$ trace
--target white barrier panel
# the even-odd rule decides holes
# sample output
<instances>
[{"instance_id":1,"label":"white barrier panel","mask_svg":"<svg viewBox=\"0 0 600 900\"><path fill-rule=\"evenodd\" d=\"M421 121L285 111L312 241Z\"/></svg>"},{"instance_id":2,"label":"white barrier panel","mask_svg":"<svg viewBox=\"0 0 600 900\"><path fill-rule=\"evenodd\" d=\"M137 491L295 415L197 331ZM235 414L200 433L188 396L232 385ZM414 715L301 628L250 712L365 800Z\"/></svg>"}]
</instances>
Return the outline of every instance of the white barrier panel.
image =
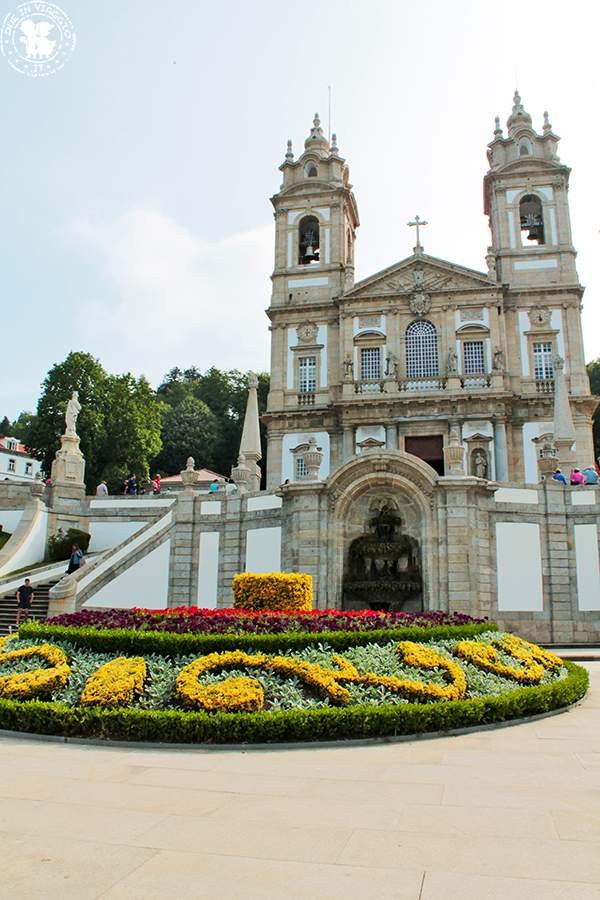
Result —
<instances>
[{"instance_id":1,"label":"white barrier panel","mask_svg":"<svg viewBox=\"0 0 600 900\"><path fill-rule=\"evenodd\" d=\"M578 610L583 611L593 611L600 610L600 568L598 544L598 532L596 524L580 524L574 526L577 582L577 592Z\"/></svg>"},{"instance_id":2,"label":"white barrier panel","mask_svg":"<svg viewBox=\"0 0 600 900\"><path fill-rule=\"evenodd\" d=\"M155 609L168 607L168 589L170 546L170 539L168 539L104 586L85 603L83 607L110 607L121 608L144 607Z\"/></svg>"},{"instance_id":3,"label":"white barrier panel","mask_svg":"<svg viewBox=\"0 0 600 900\"><path fill-rule=\"evenodd\" d=\"M543 604L541 552L539 525L533 523L498 522L496 526L497 584L498 611L543 611Z\"/></svg>"},{"instance_id":4,"label":"white barrier panel","mask_svg":"<svg viewBox=\"0 0 600 900\"><path fill-rule=\"evenodd\" d=\"M199 542L199 560L197 606L205 608L216 608L218 596L219 536L219 532L201 532Z\"/></svg>"},{"instance_id":5,"label":"white barrier panel","mask_svg":"<svg viewBox=\"0 0 600 900\"><path fill-rule=\"evenodd\" d=\"M248 529L247 534L245 572L264 573L280 571L281 561L281 527L277 526L260 529Z\"/></svg>"}]
</instances>

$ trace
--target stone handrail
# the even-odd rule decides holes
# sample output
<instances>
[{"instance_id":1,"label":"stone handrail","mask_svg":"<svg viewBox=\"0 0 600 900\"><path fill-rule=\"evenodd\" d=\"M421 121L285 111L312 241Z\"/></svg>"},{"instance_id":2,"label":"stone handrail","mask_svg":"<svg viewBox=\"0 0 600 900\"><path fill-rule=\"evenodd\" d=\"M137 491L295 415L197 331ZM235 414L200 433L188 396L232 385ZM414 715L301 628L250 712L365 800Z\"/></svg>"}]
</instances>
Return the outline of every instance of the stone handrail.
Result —
<instances>
[{"instance_id":1,"label":"stone handrail","mask_svg":"<svg viewBox=\"0 0 600 900\"><path fill-rule=\"evenodd\" d=\"M32 565L43 560L46 548L48 511L43 502L36 497L29 499L15 531L0 551L0 576L28 565Z\"/></svg>"}]
</instances>

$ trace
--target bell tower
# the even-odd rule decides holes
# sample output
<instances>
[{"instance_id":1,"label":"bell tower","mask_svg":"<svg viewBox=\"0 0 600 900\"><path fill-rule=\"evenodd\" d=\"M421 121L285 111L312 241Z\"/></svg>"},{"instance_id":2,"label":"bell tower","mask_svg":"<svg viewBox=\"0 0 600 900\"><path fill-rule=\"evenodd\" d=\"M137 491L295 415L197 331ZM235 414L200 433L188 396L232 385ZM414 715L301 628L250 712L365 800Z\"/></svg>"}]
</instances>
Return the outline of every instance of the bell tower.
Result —
<instances>
[{"instance_id":1,"label":"bell tower","mask_svg":"<svg viewBox=\"0 0 600 900\"><path fill-rule=\"evenodd\" d=\"M335 133L330 143L324 135L319 117L316 113L301 156L295 161L290 140L282 166L283 182L279 192L271 198L275 211L276 230L275 243L275 266L272 278L273 284L272 307L329 301L354 284L354 245L356 228L359 224L357 208L346 162L339 154Z\"/></svg>"},{"instance_id":2,"label":"bell tower","mask_svg":"<svg viewBox=\"0 0 600 900\"><path fill-rule=\"evenodd\" d=\"M516 90L505 138L498 116L495 122L494 138L488 146L489 169L484 181L484 207L490 223L493 241L488 253L495 258L498 280L513 287L547 285L571 285L579 283L574 263L576 254L572 242L567 192L570 169L561 163L557 155L558 136L554 134L546 111L541 135L533 129L531 116L525 111L520 95Z\"/></svg>"}]
</instances>

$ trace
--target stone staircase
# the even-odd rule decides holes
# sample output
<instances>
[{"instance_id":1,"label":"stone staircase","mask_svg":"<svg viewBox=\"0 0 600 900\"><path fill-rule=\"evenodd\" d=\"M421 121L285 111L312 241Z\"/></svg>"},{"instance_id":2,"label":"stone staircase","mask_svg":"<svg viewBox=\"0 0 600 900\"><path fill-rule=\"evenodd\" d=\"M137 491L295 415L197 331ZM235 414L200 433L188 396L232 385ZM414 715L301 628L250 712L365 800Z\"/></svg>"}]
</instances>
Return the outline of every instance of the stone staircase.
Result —
<instances>
[{"instance_id":1,"label":"stone staircase","mask_svg":"<svg viewBox=\"0 0 600 900\"><path fill-rule=\"evenodd\" d=\"M0 635L5 635L15 630L17 607L17 603L15 595L16 590L13 590L0 596ZM45 583L34 585L34 600L30 611L29 618L37 620L46 618L48 612L49 598L49 590L60 578L56 578Z\"/></svg>"}]
</instances>

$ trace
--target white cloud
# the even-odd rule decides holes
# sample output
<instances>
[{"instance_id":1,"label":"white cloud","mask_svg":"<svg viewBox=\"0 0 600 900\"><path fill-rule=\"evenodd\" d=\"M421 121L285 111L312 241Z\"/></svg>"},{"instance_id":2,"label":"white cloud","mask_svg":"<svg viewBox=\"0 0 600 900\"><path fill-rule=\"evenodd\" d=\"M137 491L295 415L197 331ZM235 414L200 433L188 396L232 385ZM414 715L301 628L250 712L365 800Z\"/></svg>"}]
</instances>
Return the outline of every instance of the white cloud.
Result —
<instances>
[{"instance_id":1,"label":"white cloud","mask_svg":"<svg viewBox=\"0 0 600 900\"><path fill-rule=\"evenodd\" d=\"M135 209L108 223L85 219L75 220L68 228L69 238L96 254L108 288L101 296L85 298L80 307L79 329L81 339L109 370L144 373L156 384L170 367L189 366L269 370L268 321L263 311L269 304L273 246L272 228L264 227L233 235L214 242L204 240L156 210Z\"/></svg>"}]
</instances>

